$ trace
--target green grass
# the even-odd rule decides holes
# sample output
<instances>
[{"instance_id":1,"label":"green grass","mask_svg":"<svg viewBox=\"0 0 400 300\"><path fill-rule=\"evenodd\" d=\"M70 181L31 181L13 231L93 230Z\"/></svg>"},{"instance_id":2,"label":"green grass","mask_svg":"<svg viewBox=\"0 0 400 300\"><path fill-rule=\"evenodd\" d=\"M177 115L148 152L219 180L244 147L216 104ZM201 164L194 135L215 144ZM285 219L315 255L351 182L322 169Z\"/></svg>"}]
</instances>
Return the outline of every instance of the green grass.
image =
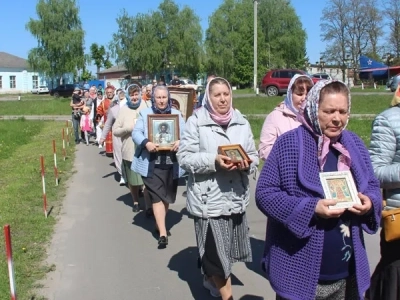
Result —
<instances>
[{"instance_id":1,"label":"green grass","mask_svg":"<svg viewBox=\"0 0 400 300\"><path fill-rule=\"evenodd\" d=\"M20 94L0 94L0 99L18 99L18 96L21 96L21 100L40 100L47 99L45 100L54 99L54 97L49 95L50 94L40 94L40 95L29 93L24 93Z\"/></svg>"},{"instance_id":2,"label":"green grass","mask_svg":"<svg viewBox=\"0 0 400 300\"><path fill-rule=\"evenodd\" d=\"M62 98L58 99L50 98L52 100L32 100L10 101L0 101L0 115L67 115L71 113L71 108L69 107L70 99L66 99Z\"/></svg>"},{"instance_id":3,"label":"green grass","mask_svg":"<svg viewBox=\"0 0 400 300\"><path fill-rule=\"evenodd\" d=\"M377 114L388 108L392 98L392 95L352 95L352 103L351 114ZM246 97L244 98L235 98L233 101L235 108L239 109L242 113L246 115L253 114L267 114L271 112L282 100L283 102L283 97Z\"/></svg>"},{"instance_id":4,"label":"green grass","mask_svg":"<svg viewBox=\"0 0 400 300\"><path fill-rule=\"evenodd\" d=\"M9 224L11 228L14 266L16 277L16 286L19 299L31 299L34 295L32 289L37 282L50 270L49 266L44 266L42 262L46 255L46 247L51 235L66 187L67 180L71 174L71 170L74 157L74 146L67 149L68 160L64 161L61 154L61 131L64 123L58 122L28 121L21 119L12 121L0 121L0 167L1 171L0 184L0 225ZM4 256L0 260L0 299L9 299L9 284L4 245L4 235L0 234L0 253ZM44 155L46 172L46 191L48 202L48 210L53 206L53 210L47 220L44 216L43 208L40 163L39 156ZM56 188L53 167L52 140L55 138L58 156L58 166L60 173L60 185Z\"/></svg>"}]
</instances>

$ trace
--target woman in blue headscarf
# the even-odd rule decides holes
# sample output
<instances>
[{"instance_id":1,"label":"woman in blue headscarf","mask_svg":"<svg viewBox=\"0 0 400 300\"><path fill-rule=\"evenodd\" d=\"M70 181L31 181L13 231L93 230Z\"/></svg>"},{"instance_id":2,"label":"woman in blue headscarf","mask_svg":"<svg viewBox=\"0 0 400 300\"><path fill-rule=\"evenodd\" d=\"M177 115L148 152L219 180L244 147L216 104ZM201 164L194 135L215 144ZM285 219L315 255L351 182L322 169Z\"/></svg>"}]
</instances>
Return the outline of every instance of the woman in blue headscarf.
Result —
<instances>
[{"instance_id":1,"label":"woman in blue headscarf","mask_svg":"<svg viewBox=\"0 0 400 300\"><path fill-rule=\"evenodd\" d=\"M260 136L259 153L261 159L266 160L277 138L285 132L298 127L300 123L296 118L300 106L304 101L309 90L312 88L313 84L312 80L306 75L296 74L291 80L288 87L287 94L284 101L279 104L266 118L264 122Z\"/></svg>"},{"instance_id":2,"label":"woman in blue headscarf","mask_svg":"<svg viewBox=\"0 0 400 300\"><path fill-rule=\"evenodd\" d=\"M170 151L160 150L159 143L154 141L150 141L148 137L149 128L148 119L148 115L154 114L165 115L178 115L180 136L182 136L185 127L185 123L180 112L172 107L172 102L167 87L163 86L156 86L154 90L151 107L141 110L132 134L132 138L137 147L133 159L132 170L141 175L144 184L148 192L151 201L156 222L156 230L159 234L159 248L165 248L168 243L167 232L165 220L169 205L175 202L179 177L183 174L179 166L176 156L179 146L179 137L173 137L174 139L170 142L165 139L172 147ZM172 133L168 131L168 123L161 122L156 129L161 130L163 135L168 136Z\"/></svg>"}]
</instances>

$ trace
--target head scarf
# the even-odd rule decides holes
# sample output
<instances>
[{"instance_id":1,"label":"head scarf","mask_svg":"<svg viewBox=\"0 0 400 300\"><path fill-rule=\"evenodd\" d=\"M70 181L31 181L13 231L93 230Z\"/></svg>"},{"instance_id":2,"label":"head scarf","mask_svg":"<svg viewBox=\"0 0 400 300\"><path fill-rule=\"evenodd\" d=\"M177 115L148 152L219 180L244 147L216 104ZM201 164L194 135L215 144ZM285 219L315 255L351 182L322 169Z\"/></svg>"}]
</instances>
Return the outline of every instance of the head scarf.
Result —
<instances>
[{"instance_id":1,"label":"head scarf","mask_svg":"<svg viewBox=\"0 0 400 300\"><path fill-rule=\"evenodd\" d=\"M156 86L153 91L152 97L151 102L152 100L152 105L151 107L154 113L157 114L171 114L172 101L168 89L164 86ZM167 93L168 101L166 108L162 110L157 107L155 103L155 93L157 89L164 90L166 90L168 94Z\"/></svg>"},{"instance_id":2,"label":"head scarf","mask_svg":"<svg viewBox=\"0 0 400 300\"><path fill-rule=\"evenodd\" d=\"M323 134L321 129L318 117L318 112L321 90L327 85L338 80L320 80L313 86L307 95L306 99L299 111L297 117L300 123L308 129L317 138L318 154L318 160L321 172L326 162L326 161L330 146L331 146L340 152L338 163L338 171L349 170L351 162L351 159L348 151L339 141L340 135L334 139L330 139ZM348 91L348 100L349 104L348 113L350 113L351 103L350 91ZM348 123L348 118L343 128L344 131Z\"/></svg>"},{"instance_id":3,"label":"head scarf","mask_svg":"<svg viewBox=\"0 0 400 300\"><path fill-rule=\"evenodd\" d=\"M233 115L232 96L232 89L229 83L226 79L219 77L215 77L207 83L205 94L203 99L204 107L206 108L210 115L213 121L220 125L225 126L223 125L228 125ZM230 91L230 107L228 111L224 114L219 114L213 106L211 102L210 95L210 84L216 80L223 80L227 85Z\"/></svg>"},{"instance_id":4,"label":"head scarf","mask_svg":"<svg viewBox=\"0 0 400 300\"><path fill-rule=\"evenodd\" d=\"M298 109L294 107L292 97L293 99L293 94L292 87L296 80L300 77L304 77L308 79L313 85L313 83L311 79L308 75L299 74L295 74L290 81L288 88L287 93L285 97L284 102L285 106L290 110L296 115L298 114Z\"/></svg>"},{"instance_id":5,"label":"head scarf","mask_svg":"<svg viewBox=\"0 0 400 300\"><path fill-rule=\"evenodd\" d=\"M132 84L128 86L127 87L125 92L127 100L127 101L126 105L131 109L136 110L140 105L142 100L141 95L141 91L140 87L136 84ZM138 92L139 92L138 100L139 98L138 102L134 103L132 103L130 97L129 92L129 88L133 86L137 86L139 88Z\"/></svg>"},{"instance_id":6,"label":"head scarf","mask_svg":"<svg viewBox=\"0 0 400 300\"><path fill-rule=\"evenodd\" d=\"M93 99L97 98L97 89L95 87L91 87L89 90L89 97Z\"/></svg>"}]
</instances>

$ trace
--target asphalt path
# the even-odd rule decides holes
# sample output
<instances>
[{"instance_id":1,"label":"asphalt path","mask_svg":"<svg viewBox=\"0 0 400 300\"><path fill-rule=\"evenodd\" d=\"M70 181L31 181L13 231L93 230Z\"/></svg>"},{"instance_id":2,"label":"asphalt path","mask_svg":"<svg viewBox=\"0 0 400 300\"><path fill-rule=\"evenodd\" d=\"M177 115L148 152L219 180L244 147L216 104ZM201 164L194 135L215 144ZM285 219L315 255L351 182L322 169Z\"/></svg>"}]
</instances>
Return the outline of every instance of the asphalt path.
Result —
<instances>
[{"instance_id":1,"label":"asphalt path","mask_svg":"<svg viewBox=\"0 0 400 300\"><path fill-rule=\"evenodd\" d=\"M183 300L196 299L200 300L213 299L202 286L202 278L197 267L197 253L193 222L185 208L185 200L182 194L185 189L184 185L179 186L177 199L167 217L167 225L171 232L168 248L161 250L157 249L157 237L153 234L154 219L146 219L143 212L136 214L132 212L131 198L128 189L118 185L112 160L96 147L79 144L77 148L74 166L75 172L69 182L63 205L48 252L47 264L55 264L55 271L48 273L40 293L49 299L63 300L78 299L92 300L130 299L153 300L172 299ZM235 299L248 300L275 299L275 295L261 270L260 265L264 242L266 218L257 210L253 196L247 211L249 221L253 259L253 263L236 263L233 269L233 294ZM371 270L375 267L379 259L379 235L365 235ZM255 182L252 178L251 185L252 195L254 195Z\"/></svg>"}]
</instances>

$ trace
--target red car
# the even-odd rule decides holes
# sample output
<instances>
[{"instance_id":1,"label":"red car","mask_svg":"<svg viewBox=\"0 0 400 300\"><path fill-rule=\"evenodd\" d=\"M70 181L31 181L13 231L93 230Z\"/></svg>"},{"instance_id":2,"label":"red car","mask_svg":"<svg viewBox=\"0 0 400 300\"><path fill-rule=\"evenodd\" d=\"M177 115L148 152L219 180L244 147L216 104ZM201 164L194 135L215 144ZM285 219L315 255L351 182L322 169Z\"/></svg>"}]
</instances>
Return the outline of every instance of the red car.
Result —
<instances>
[{"instance_id":1,"label":"red car","mask_svg":"<svg viewBox=\"0 0 400 300\"><path fill-rule=\"evenodd\" d=\"M263 77L261 85L261 90L265 92L267 96L276 96L284 94L287 92L288 86L291 79L294 75L299 74L308 75L305 71L296 69L274 69L276 70L271 70ZM314 83L320 80L319 78L314 78L310 77Z\"/></svg>"}]
</instances>

